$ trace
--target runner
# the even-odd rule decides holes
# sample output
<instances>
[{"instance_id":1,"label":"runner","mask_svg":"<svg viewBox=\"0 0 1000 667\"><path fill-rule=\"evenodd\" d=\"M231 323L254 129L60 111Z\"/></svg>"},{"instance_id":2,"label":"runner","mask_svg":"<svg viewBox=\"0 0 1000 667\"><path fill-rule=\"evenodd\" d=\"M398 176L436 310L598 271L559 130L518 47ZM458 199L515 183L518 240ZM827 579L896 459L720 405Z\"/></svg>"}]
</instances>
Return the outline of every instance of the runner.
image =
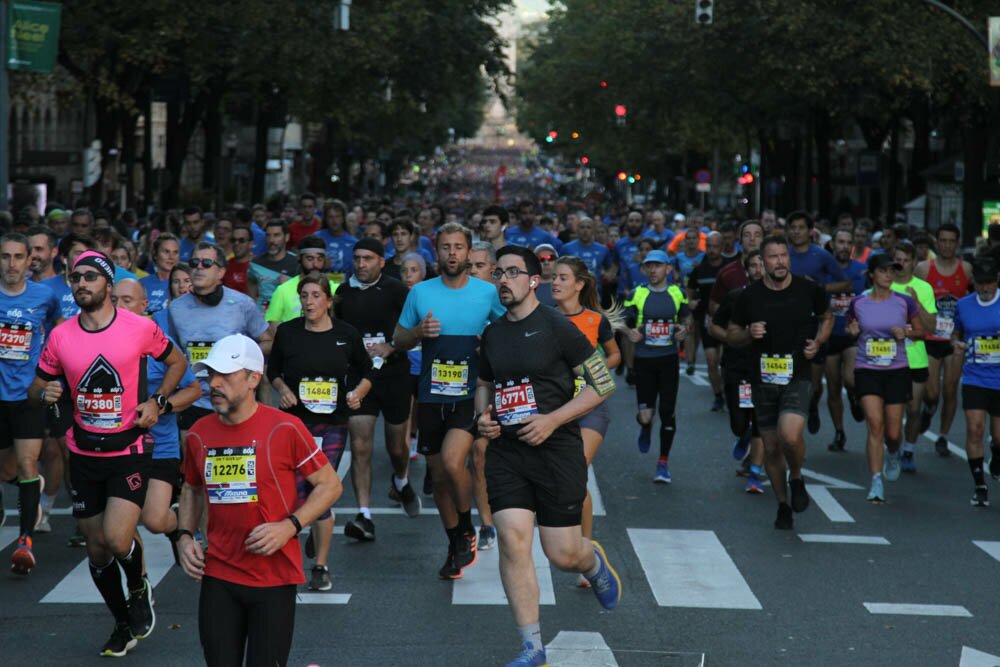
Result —
<instances>
[{"instance_id":1,"label":"runner","mask_svg":"<svg viewBox=\"0 0 1000 667\"><path fill-rule=\"evenodd\" d=\"M595 224L594 220L588 217L584 217L577 223L577 239L564 245L561 254L578 257L585 263L589 271L595 276L599 276L613 264L613 255L605 245L595 242L594 238ZM599 295L600 297L600 285L598 284Z\"/></svg>"},{"instance_id":2,"label":"runner","mask_svg":"<svg viewBox=\"0 0 1000 667\"><path fill-rule=\"evenodd\" d=\"M376 422L379 413L383 415L385 444L393 469L388 491L391 500L401 503L408 516L415 517L421 512L421 501L408 482L409 450L407 438L407 422L409 415L411 388L406 379L408 372L407 355L393 346L391 337L407 299L407 289L401 282L384 274L384 248L374 239L362 239L354 245L354 272L349 281L338 290L337 317L358 330L374 369L369 375L372 385L360 405L350 416L351 454L351 479L359 509L358 514L345 524L344 534L356 540L375 540L375 528L371 518L372 455Z\"/></svg>"},{"instance_id":3,"label":"runner","mask_svg":"<svg viewBox=\"0 0 1000 667\"><path fill-rule=\"evenodd\" d=\"M846 333L847 310L853 297L864 292L867 278L867 267L864 263L850 259L851 246L853 235L850 230L841 229L836 231L831 242L834 258L851 284L851 289L830 294L830 305L834 320L833 332L828 343L824 370L828 389L827 405L835 431L834 439L828 446L829 451L844 451L846 444L846 436L843 423L843 406L842 389L846 389L852 417L857 421L863 421L864 415L854 387L854 364L857 348L854 339Z\"/></svg>"},{"instance_id":4,"label":"runner","mask_svg":"<svg viewBox=\"0 0 1000 667\"><path fill-rule=\"evenodd\" d=\"M734 345L751 344L756 359L751 380L754 409L765 448L765 465L778 505L775 528L787 530L793 529L793 512L802 512L809 506L809 498L801 471L805 453L805 444L802 433L809 404L811 360L829 337L833 324L826 294L821 286L791 273L788 247L783 237L770 236L761 243L761 251L765 272L764 278L746 289L737 300L727 332L727 340ZM786 484L786 463L790 480ZM791 506L788 502L789 487L791 492Z\"/></svg>"},{"instance_id":5,"label":"runner","mask_svg":"<svg viewBox=\"0 0 1000 667\"><path fill-rule=\"evenodd\" d=\"M679 379L678 343L682 343L690 327L690 318L686 298L678 286L667 284L668 257L663 250L653 250L647 254L642 263L643 269L649 280L648 286L640 286L623 306L627 309L628 339L635 344L636 372L637 419L641 429L636 443L641 454L648 452L651 445L651 432L654 409L658 409L660 420L660 451L653 482L670 484L669 457L676 431L675 410Z\"/></svg>"},{"instance_id":6,"label":"runner","mask_svg":"<svg viewBox=\"0 0 1000 667\"><path fill-rule=\"evenodd\" d=\"M232 233L233 256L231 260L227 260L227 268L223 282L224 286L244 294L248 294L248 276L253 255L253 238L251 228L241 225L235 227Z\"/></svg>"},{"instance_id":7,"label":"runner","mask_svg":"<svg viewBox=\"0 0 1000 667\"><path fill-rule=\"evenodd\" d=\"M558 259L552 287L552 292L559 311L565 316L583 333L594 348L601 350L607 368L612 371L621 361L621 354L615 339L611 318L621 328L625 327L619 310L612 311L611 317L602 309L599 302L595 276L584 262L576 257L568 256ZM611 417L607 404L603 402L577 420L583 442L585 458L589 469L607 433ZM584 502L581 518L582 536L590 540L593 534L593 518L592 499L588 489ZM574 397L581 392L585 384L585 378L581 376L576 378ZM578 585L585 587L590 583L581 575L578 579Z\"/></svg>"},{"instance_id":8,"label":"runner","mask_svg":"<svg viewBox=\"0 0 1000 667\"><path fill-rule=\"evenodd\" d=\"M432 480L434 497L449 541L447 558L438 575L443 579L460 578L462 569L474 563L477 557L477 539L471 516L472 487L466 464L472 445L475 427L472 382L477 376L479 337L488 322L502 316L504 309L493 286L468 276L467 269L471 232L457 223L447 223L439 229L436 237L441 276L412 286L393 336L393 348L409 350L422 340L421 374L417 409L419 434L418 450L425 455Z\"/></svg>"},{"instance_id":9,"label":"runner","mask_svg":"<svg viewBox=\"0 0 1000 667\"><path fill-rule=\"evenodd\" d=\"M178 532L182 567L191 578L202 582L199 603L199 635L207 665L242 665L245 653L252 665L286 665L294 629L296 585L304 582L299 541L295 538L304 526L313 522L342 495L340 480L306 427L293 415L257 403L254 394L265 366L262 351L252 340L239 334L220 338L207 357L193 368L197 374L208 373L214 414L199 420L187 435ZM207 538L211 546L207 553L193 537L207 508L208 519ZM304 502L297 507L296 487L299 474L314 487Z\"/></svg>"},{"instance_id":10,"label":"runner","mask_svg":"<svg viewBox=\"0 0 1000 667\"><path fill-rule=\"evenodd\" d=\"M498 251L506 245L505 233L507 229L509 221L509 214L507 210L501 206L493 205L485 208L482 213L479 237L481 241L489 242L493 246L494 251Z\"/></svg>"},{"instance_id":11,"label":"runner","mask_svg":"<svg viewBox=\"0 0 1000 667\"><path fill-rule=\"evenodd\" d=\"M882 253L869 258L867 265L873 289L853 298L847 313L849 335L858 336L855 369L855 386L865 414L867 429L867 460L871 477L867 501L880 504L885 501L883 480L896 481L900 475L903 416L906 405L911 397L911 378L904 341L922 339L924 332L916 302L911 298L892 290L894 272L903 270L889 255Z\"/></svg>"},{"instance_id":12,"label":"runner","mask_svg":"<svg viewBox=\"0 0 1000 667\"><path fill-rule=\"evenodd\" d=\"M395 251L391 262L387 264L384 270L387 275L398 280L401 274L402 258L411 253L417 253L421 255L430 269L434 266L434 256L430 251L420 246L418 233L418 229L409 218L401 216L395 219L389 227Z\"/></svg>"},{"instance_id":13,"label":"runner","mask_svg":"<svg viewBox=\"0 0 1000 667\"><path fill-rule=\"evenodd\" d=\"M495 277L502 302L510 309L483 332L476 404L479 431L492 441L487 450L487 475L491 505L499 534L501 579L521 637L522 651L507 667L546 665L539 621L539 598L532 547L536 518L542 546L550 562L562 571L584 573L604 609L616 608L622 593L621 581L598 543L582 537L580 511L586 495L587 467L577 420L596 408L614 391L614 382L600 353L592 347L584 334L553 309L541 307L533 292L538 283L540 263L528 249L506 248L499 252ZM575 377L584 376L586 385L574 399ZM541 345L531 339L537 335L548 344Z\"/></svg>"},{"instance_id":14,"label":"runner","mask_svg":"<svg viewBox=\"0 0 1000 667\"><path fill-rule=\"evenodd\" d=\"M979 507L989 507L989 498L983 470L984 460L984 438L988 418L992 438L990 472L994 479L1000 478L1000 308L998 304L998 274L1000 270L994 258L980 258L974 263L971 274L976 287L975 293L959 300L955 313L953 340L964 355L962 378L962 399L966 420L966 452L975 487L971 505Z\"/></svg>"},{"instance_id":15,"label":"runner","mask_svg":"<svg viewBox=\"0 0 1000 667\"><path fill-rule=\"evenodd\" d=\"M529 200L523 200L517 206L517 225L508 227L504 233L507 244L520 246L532 249L543 243L552 244L558 251L561 245L551 234L535 226L537 214L535 204Z\"/></svg>"},{"instance_id":16,"label":"runner","mask_svg":"<svg viewBox=\"0 0 1000 667\"><path fill-rule=\"evenodd\" d=\"M537 246L534 251L541 265L541 270L540 281L535 291L537 297L541 303L554 308L556 304L552 294L552 285L556 264L559 254L553 245L544 243ZM492 276L490 280L492 283Z\"/></svg>"},{"instance_id":17,"label":"runner","mask_svg":"<svg viewBox=\"0 0 1000 667\"><path fill-rule=\"evenodd\" d=\"M32 282L39 282L56 277L55 263L58 259L58 239L51 229L44 225L35 225L29 229L26 235L29 241L30 253L30 278Z\"/></svg>"},{"instance_id":18,"label":"runner","mask_svg":"<svg viewBox=\"0 0 1000 667\"><path fill-rule=\"evenodd\" d=\"M469 258L469 270L470 276L487 282L492 282L492 272L495 268L496 260L495 251L493 247L489 242L481 241L476 241L472 243Z\"/></svg>"},{"instance_id":19,"label":"runner","mask_svg":"<svg viewBox=\"0 0 1000 667\"><path fill-rule=\"evenodd\" d=\"M748 276L745 266L747 255L754 250L759 250L764 236L764 228L759 220L747 220L739 226L739 235L742 252L741 261L728 263L720 269L716 276L716 281L713 285L709 300L708 312L713 315L716 310L733 290L748 285Z\"/></svg>"},{"instance_id":20,"label":"runner","mask_svg":"<svg viewBox=\"0 0 1000 667\"><path fill-rule=\"evenodd\" d=\"M31 258L31 247L27 236L12 232L0 236L0 450L5 458L12 452L16 460L19 515L19 529L17 545L11 557L11 571L26 576L36 565L32 540L36 525L41 517L39 505L44 483L38 471L38 461L42 451L46 418L45 408L28 404L28 391L34 369L41 354L43 342L57 324L63 321L59 302L51 289L44 284L28 281L27 277Z\"/></svg>"},{"instance_id":21,"label":"runner","mask_svg":"<svg viewBox=\"0 0 1000 667\"><path fill-rule=\"evenodd\" d=\"M116 272L109 258L95 251L86 251L77 258L69 278L81 313L55 329L48 337L29 394L29 401L51 405L64 393L64 379L74 404L74 422L67 435L71 466L73 509L85 538L91 576L117 623L101 654L120 657L136 646L136 640L149 636L155 625L151 585L142 577L143 547L134 537L148 486L151 444L143 433L156 422L187 367L183 356L152 321L112 306L110 294ZM145 356L166 363L165 376L151 398L146 399ZM123 594L119 565L127 578L128 602Z\"/></svg>"},{"instance_id":22,"label":"runner","mask_svg":"<svg viewBox=\"0 0 1000 667\"><path fill-rule=\"evenodd\" d=\"M281 284L299 273L299 263L296 257L287 250L289 236L286 223L281 219L269 221L265 227L267 252L254 258L250 263L247 279L247 294L255 299L258 305L263 309L267 308L276 289ZM219 254L225 260L225 252Z\"/></svg>"},{"instance_id":23,"label":"runner","mask_svg":"<svg viewBox=\"0 0 1000 667\"><path fill-rule=\"evenodd\" d=\"M418 447L416 406L419 390L421 367L421 344L407 350L407 356L409 367L411 394L408 424L408 432L410 436L410 461L416 460L419 456ZM426 263L422 256L416 253L411 253L403 257L403 281L408 290L426 278ZM433 495L430 472L429 468L425 468L424 480L422 486L423 495L429 497Z\"/></svg>"},{"instance_id":24,"label":"runner","mask_svg":"<svg viewBox=\"0 0 1000 667\"><path fill-rule=\"evenodd\" d=\"M699 339L704 349L709 378L714 396L714 401L710 411L719 412L724 410L726 405L723 395L723 384L719 368L720 354L720 341L712 336L708 331L710 320L708 313L710 297L718 272L725 265L721 254L722 246L722 235L718 232L710 232L706 238L705 251L702 261L689 273L688 280L681 284L686 288L693 319L692 330L697 330L697 334L693 337L694 345L690 345L692 338L687 338L685 342L689 363L688 367L692 369L697 350L696 346Z\"/></svg>"},{"instance_id":25,"label":"runner","mask_svg":"<svg viewBox=\"0 0 1000 667\"><path fill-rule=\"evenodd\" d=\"M939 225L936 236L936 258L918 264L913 272L916 276L930 283L936 300L937 319L936 328L927 336L928 370L929 374L921 417L921 432L926 431L930 426L940 398L941 406L941 423L934 449L942 457L949 457L948 436L957 408L958 388L963 368L963 353L953 349L951 339L954 326L954 312L957 301L967 295L971 288L969 280L971 265L958 256L960 236L960 228L950 223Z\"/></svg>"},{"instance_id":26,"label":"runner","mask_svg":"<svg viewBox=\"0 0 1000 667\"><path fill-rule=\"evenodd\" d=\"M297 259L299 267L298 274L278 286L273 293L265 314L272 336L279 323L290 321L301 315L302 304L298 291L299 282L302 277L311 273L322 271L327 263L327 245L317 236L307 236L300 241ZM328 279L331 293L337 293L338 285L332 279Z\"/></svg>"},{"instance_id":27,"label":"runner","mask_svg":"<svg viewBox=\"0 0 1000 667\"><path fill-rule=\"evenodd\" d=\"M175 235L168 233L160 233L152 243L152 259L154 266L153 273L139 280L143 287L148 301L148 316L165 308L170 298L170 273L172 269L179 261L179 241Z\"/></svg>"},{"instance_id":28,"label":"runner","mask_svg":"<svg viewBox=\"0 0 1000 667\"><path fill-rule=\"evenodd\" d=\"M362 337L355 327L332 315L334 298L327 278L315 272L303 276L297 285L304 315L281 324L278 328L267 367L267 375L280 397L280 407L303 421L336 472L347 442L349 409L356 412L372 389L373 367ZM313 590L326 591L332 588L327 562L335 520L327 507L315 522L306 543L306 556L315 560L308 586ZM307 480L298 480L298 501L303 504L312 490ZM352 450L357 450L358 441L352 439ZM357 385L345 392L358 378Z\"/></svg>"}]
</instances>

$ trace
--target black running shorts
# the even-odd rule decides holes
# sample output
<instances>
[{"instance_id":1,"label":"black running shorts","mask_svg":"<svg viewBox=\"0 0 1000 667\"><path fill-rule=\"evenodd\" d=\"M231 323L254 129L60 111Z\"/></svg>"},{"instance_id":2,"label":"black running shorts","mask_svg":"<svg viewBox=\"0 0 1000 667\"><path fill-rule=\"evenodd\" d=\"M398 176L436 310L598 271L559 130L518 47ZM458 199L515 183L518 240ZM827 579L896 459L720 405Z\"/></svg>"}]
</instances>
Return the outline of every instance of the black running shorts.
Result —
<instances>
[{"instance_id":1,"label":"black running shorts","mask_svg":"<svg viewBox=\"0 0 1000 667\"><path fill-rule=\"evenodd\" d=\"M70 451L70 472L73 485L72 490L73 516L78 519L88 518L103 513L109 497L122 498L142 507L145 499L151 462L151 453L114 456L93 456L83 455Z\"/></svg>"},{"instance_id":2,"label":"black running shorts","mask_svg":"<svg viewBox=\"0 0 1000 667\"><path fill-rule=\"evenodd\" d=\"M885 405L908 403L912 395L912 382L911 371L907 368L878 370L857 368L855 372L855 393L860 399L869 394L881 397Z\"/></svg>"},{"instance_id":3,"label":"black running shorts","mask_svg":"<svg viewBox=\"0 0 1000 667\"><path fill-rule=\"evenodd\" d=\"M391 377L380 378L373 382L371 390L363 400L359 409L351 412L351 416L377 416L381 412L387 423L396 425L404 423L409 416L412 394L409 376L400 375Z\"/></svg>"},{"instance_id":4,"label":"black running shorts","mask_svg":"<svg viewBox=\"0 0 1000 667\"><path fill-rule=\"evenodd\" d=\"M13 446L14 440L29 439L43 439L45 434L45 420L46 408L42 406L30 406L26 400L19 401L0 401L0 450L7 449Z\"/></svg>"},{"instance_id":5,"label":"black running shorts","mask_svg":"<svg viewBox=\"0 0 1000 667\"><path fill-rule=\"evenodd\" d=\"M754 407L754 415L760 432L772 432L777 430L779 417L786 413L796 414L804 417L808 416L811 394L811 380L792 380L788 385L777 385L765 383L760 383L752 385L752 396Z\"/></svg>"},{"instance_id":6,"label":"black running shorts","mask_svg":"<svg viewBox=\"0 0 1000 667\"><path fill-rule=\"evenodd\" d=\"M990 417L1000 417L1000 389L991 389L973 385L963 384L961 388L962 396L963 409L968 411L973 410L977 410L986 411ZM989 433L989 426L987 426L986 432Z\"/></svg>"},{"instance_id":7,"label":"black running shorts","mask_svg":"<svg viewBox=\"0 0 1000 667\"><path fill-rule=\"evenodd\" d=\"M486 451L485 474L491 510L494 514L506 509L524 509L535 512L539 526L552 527L576 526L581 524L582 509L587 490L587 466L581 440L569 440L559 444L548 442L536 447L508 438L501 438L490 443Z\"/></svg>"},{"instance_id":8,"label":"black running shorts","mask_svg":"<svg viewBox=\"0 0 1000 667\"><path fill-rule=\"evenodd\" d=\"M464 431L472 435L476 432L474 402L472 398L454 403L418 403L416 412L418 431L418 452L426 456L439 454L447 432L453 429Z\"/></svg>"}]
</instances>

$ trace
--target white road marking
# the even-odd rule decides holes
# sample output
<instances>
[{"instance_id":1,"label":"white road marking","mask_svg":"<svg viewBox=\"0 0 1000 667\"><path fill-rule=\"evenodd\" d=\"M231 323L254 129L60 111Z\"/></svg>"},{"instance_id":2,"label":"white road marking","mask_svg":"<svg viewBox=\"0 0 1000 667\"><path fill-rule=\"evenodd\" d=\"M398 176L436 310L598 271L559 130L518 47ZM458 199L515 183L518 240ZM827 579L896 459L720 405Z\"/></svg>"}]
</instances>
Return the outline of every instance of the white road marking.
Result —
<instances>
[{"instance_id":1,"label":"white road marking","mask_svg":"<svg viewBox=\"0 0 1000 667\"><path fill-rule=\"evenodd\" d=\"M967 461L968 457L964 448L962 448L948 440L948 450L960 458ZM934 442L938 439L939 435L931 431L925 431L922 436Z\"/></svg>"},{"instance_id":2,"label":"white road marking","mask_svg":"<svg viewBox=\"0 0 1000 667\"><path fill-rule=\"evenodd\" d=\"M827 487L817 485L807 486L809 495L815 504L827 517L831 522L846 523L854 523L855 521L842 505L834 498Z\"/></svg>"},{"instance_id":3,"label":"white road marking","mask_svg":"<svg viewBox=\"0 0 1000 667\"><path fill-rule=\"evenodd\" d=\"M958 605L921 604L901 603L878 603L864 602L864 607L872 614L903 615L930 616L955 617L972 617L972 615L965 607Z\"/></svg>"},{"instance_id":4,"label":"white road marking","mask_svg":"<svg viewBox=\"0 0 1000 667\"><path fill-rule=\"evenodd\" d=\"M462 578L453 582L452 605L508 605L500 578L499 567L499 545L490 550L479 552L476 564L464 570ZM537 527L533 536L532 553L540 594L540 605L555 605L555 596L550 567L541 545Z\"/></svg>"},{"instance_id":5,"label":"white road marking","mask_svg":"<svg viewBox=\"0 0 1000 667\"><path fill-rule=\"evenodd\" d=\"M834 477L803 468L801 473L805 477L810 478L822 483L832 488L858 490L863 490L863 487Z\"/></svg>"},{"instance_id":6,"label":"white road marking","mask_svg":"<svg viewBox=\"0 0 1000 667\"><path fill-rule=\"evenodd\" d=\"M798 534L799 538L804 542L811 543L859 544L880 545L890 545L890 543L886 538L879 536L845 535L823 534Z\"/></svg>"},{"instance_id":7,"label":"white road marking","mask_svg":"<svg viewBox=\"0 0 1000 667\"><path fill-rule=\"evenodd\" d=\"M301 592L297 594L297 604L320 604L341 605L348 604L351 594L336 594L324 592Z\"/></svg>"},{"instance_id":8,"label":"white road marking","mask_svg":"<svg viewBox=\"0 0 1000 667\"><path fill-rule=\"evenodd\" d=\"M17 541L20 532L18 527L12 526L0 528L0 551L4 550L10 545Z\"/></svg>"},{"instance_id":9,"label":"white road marking","mask_svg":"<svg viewBox=\"0 0 1000 667\"><path fill-rule=\"evenodd\" d=\"M644 529L628 528L627 532L659 606L703 608L748 609L762 610L760 603L713 531L693 530Z\"/></svg>"},{"instance_id":10,"label":"white road marking","mask_svg":"<svg viewBox=\"0 0 1000 667\"><path fill-rule=\"evenodd\" d=\"M618 667L618 663L615 658L613 653L600 633L592 632L560 631L556 636L546 647L546 656L551 667Z\"/></svg>"},{"instance_id":11,"label":"white road marking","mask_svg":"<svg viewBox=\"0 0 1000 667\"><path fill-rule=\"evenodd\" d=\"M975 541L974 539L973 544L984 551L995 560L1000 561L1000 542L996 541Z\"/></svg>"},{"instance_id":12,"label":"white road marking","mask_svg":"<svg viewBox=\"0 0 1000 667\"><path fill-rule=\"evenodd\" d=\"M342 454L337 470L338 477L343 481L349 476L352 457L349 449L346 449Z\"/></svg>"},{"instance_id":13,"label":"white road marking","mask_svg":"<svg viewBox=\"0 0 1000 667\"><path fill-rule=\"evenodd\" d=\"M697 372L692 375L688 375L684 374L684 377L687 377L691 382L697 386L711 386L710 382L707 378L707 374L705 373Z\"/></svg>"},{"instance_id":14,"label":"white road marking","mask_svg":"<svg viewBox=\"0 0 1000 667\"><path fill-rule=\"evenodd\" d=\"M960 658L959 667L1000 667L1000 656L994 655L977 650L967 646L963 646Z\"/></svg>"},{"instance_id":15,"label":"white road marking","mask_svg":"<svg viewBox=\"0 0 1000 667\"><path fill-rule=\"evenodd\" d=\"M50 591L41 601L42 603L73 604L103 603L102 597L94 585L89 571L88 560L85 558ZM142 536L144 556L146 562L147 576L154 588L174 565L174 561L168 539L162 535L154 535L141 526L139 530ZM124 575L122 581L124 586Z\"/></svg>"},{"instance_id":16,"label":"white road marking","mask_svg":"<svg viewBox=\"0 0 1000 667\"><path fill-rule=\"evenodd\" d=\"M606 516L606 512L601 493L598 487L595 473L592 465L588 467L588 476L587 487L591 496L593 516Z\"/></svg>"}]
</instances>

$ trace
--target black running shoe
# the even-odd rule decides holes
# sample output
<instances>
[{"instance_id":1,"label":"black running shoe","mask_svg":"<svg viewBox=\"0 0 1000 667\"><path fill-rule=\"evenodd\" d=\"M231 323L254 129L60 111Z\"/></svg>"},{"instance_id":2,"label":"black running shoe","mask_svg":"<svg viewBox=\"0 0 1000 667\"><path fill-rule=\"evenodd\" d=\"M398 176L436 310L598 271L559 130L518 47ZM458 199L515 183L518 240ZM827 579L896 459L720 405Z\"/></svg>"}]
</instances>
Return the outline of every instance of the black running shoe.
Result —
<instances>
[{"instance_id":1,"label":"black running shoe","mask_svg":"<svg viewBox=\"0 0 1000 667\"><path fill-rule=\"evenodd\" d=\"M859 398L853 392L848 394L850 412L854 420L859 423L865 421L864 412Z\"/></svg>"},{"instance_id":2,"label":"black running shoe","mask_svg":"<svg viewBox=\"0 0 1000 667\"><path fill-rule=\"evenodd\" d=\"M943 436L939 436L935 442L935 450L939 456L944 457L950 457L950 452L948 446L948 440Z\"/></svg>"},{"instance_id":3,"label":"black running shoe","mask_svg":"<svg viewBox=\"0 0 1000 667\"><path fill-rule=\"evenodd\" d=\"M141 639L149 636L155 627L156 616L153 606L152 588L148 580L144 576L142 588L135 591L130 591L127 603L127 608L129 620L128 624L131 634L136 638Z\"/></svg>"},{"instance_id":4,"label":"black running shoe","mask_svg":"<svg viewBox=\"0 0 1000 667\"><path fill-rule=\"evenodd\" d=\"M420 499L413 490L411 484L408 482L401 491L396 488L395 479L395 475L390 473L390 483L389 498L393 501L402 504L404 510L409 517L413 518L420 514L422 507Z\"/></svg>"},{"instance_id":5,"label":"black running shoe","mask_svg":"<svg viewBox=\"0 0 1000 667\"><path fill-rule=\"evenodd\" d=\"M795 513L800 513L806 510L811 502L803 479L798 478L789 480L790 493L791 497L791 507Z\"/></svg>"},{"instance_id":6,"label":"black running shoe","mask_svg":"<svg viewBox=\"0 0 1000 667\"><path fill-rule=\"evenodd\" d=\"M347 536L360 541L375 541L375 530L373 522L367 518L362 513L358 513L354 519L347 522L343 533Z\"/></svg>"},{"instance_id":7,"label":"black running shoe","mask_svg":"<svg viewBox=\"0 0 1000 667\"><path fill-rule=\"evenodd\" d=\"M450 547L444 564L439 571L439 578L443 580L454 580L462 577L462 570L456 566L452 549Z\"/></svg>"},{"instance_id":8,"label":"black running shoe","mask_svg":"<svg viewBox=\"0 0 1000 667\"><path fill-rule=\"evenodd\" d=\"M995 442L991 442L990 448L991 458L989 465L989 471L993 479L1000 479L1000 447ZM0 521L0 525L2 525L2 521Z\"/></svg>"},{"instance_id":9,"label":"black running shoe","mask_svg":"<svg viewBox=\"0 0 1000 667\"><path fill-rule=\"evenodd\" d=\"M794 523L792 507L785 503L781 503L778 507L777 516L774 523L775 529L786 530L792 530Z\"/></svg>"},{"instance_id":10,"label":"black running shoe","mask_svg":"<svg viewBox=\"0 0 1000 667\"><path fill-rule=\"evenodd\" d=\"M687 376L693 376L695 373L695 366L689 364L686 368L685 372Z\"/></svg>"},{"instance_id":11,"label":"black running shoe","mask_svg":"<svg viewBox=\"0 0 1000 667\"><path fill-rule=\"evenodd\" d=\"M461 534L456 540L454 550L454 565L460 570L472 565L477 561L478 555L478 548L477 550L478 538L476 532L474 530Z\"/></svg>"},{"instance_id":12,"label":"black running shoe","mask_svg":"<svg viewBox=\"0 0 1000 667\"><path fill-rule=\"evenodd\" d=\"M818 406L810 407L807 426L810 434L816 434L820 430L821 422Z\"/></svg>"},{"instance_id":13,"label":"black running shoe","mask_svg":"<svg viewBox=\"0 0 1000 667\"><path fill-rule=\"evenodd\" d=\"M124 657L126 653L137 645L137 640L134 636L129 628L129 623L117 623L110 637L103 647L100 655L111 657Z\"/></svg>"},{"instance_id":14,"label":"black running shoe","mask_svg":"<svg viewBox=\"0 0 1000 667\"><path fill-rule=\"evenodd\" d=\"M842 431L837 431L832 443L828 445L828 451L841 452L845 450L846 438L846 434Z\"/></svg>"},{"instance_id":15,"label":"black running shoe","mask_svg":"<svg viewBox=\"0 0 1000 667\"><path fill-rule=\"evenodd\" d=\"M974 491L974 495L971 501L972 506L977 507L987 508L990 506L989 497L989 491L988 487L984 485L985 486L977 486Z\"/></svg>"}]
</instances>

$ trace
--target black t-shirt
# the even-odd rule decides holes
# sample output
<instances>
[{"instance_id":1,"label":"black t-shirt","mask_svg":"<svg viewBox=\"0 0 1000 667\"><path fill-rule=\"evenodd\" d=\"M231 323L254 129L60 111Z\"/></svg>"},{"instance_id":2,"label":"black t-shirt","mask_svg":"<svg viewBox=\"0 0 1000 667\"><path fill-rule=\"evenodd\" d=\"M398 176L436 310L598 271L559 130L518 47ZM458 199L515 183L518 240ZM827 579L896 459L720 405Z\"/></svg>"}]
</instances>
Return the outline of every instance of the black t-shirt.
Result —
<instances>
[{"instance_id":1,"label":"black t-shirt","mask_svg":"<svg viewBox=\"0 0 1000 667\"><path fill-rule=\"evenodd\" d=\"M403 308L408 292L406 286L399 281L388 276L383 272L378 281L370 287L363 289L351 285L350 279L339 286L337 293L337 302L334 309L336 318L357 328L366 344L391 342L394 330ZM380 370L376 370L373 376L376 380L385 377L392 377L408 374L409 368L406 353L398 350L388 357Z\"/></svg>"},{"instance_id":2,"label":"black t-shirt","mask_svg":"<svg viewBox=\"0 0 1000 667\"><path fill-rule=\"evenodd\" d=\"M793 275L790 284L783 290L770 290L762 280L748 286L737 299L731 319L734 324L748 327L752 322L766 322L766 334L761 340L752 340L751 348L757 358L753 370L755 383L787 384L789 380L810 380L810 364L804 355L805 340L816 338L818 326L818 316L828 311L828 297L822 286L805 278ZM768 368L766 375L762 377L762 364Z\"/></svg>"},{"instance_id":3,"label":"black t-shirt","mask_svg":"<svg viewBox=\"0 0 1000 667\"><path fill-rule=\"evenodd\" d=\"M322 423L345 424L349 415L345 396L361 379L372 376L371 360L365 349L361 334L351 325L336 319L331 329L322 333L305 330L305 317L300 317L278 325L267 367L268 378L272 380L280 376L299 401L289 411L307 424Z\"/></svg>"},{"instance_id":4,"label":"black t-shirt","mask_svg":"<svg viewBox=\"0 0 1000 667\"><path fill-rule=\"evenodd\" d=\"M713 266L706 260L698 264L690 273L688 277L688 287L698 292L699 304L693 311L693 316L699 325L707 313L709 300L718 272L725 266L726 262L722 261Z\"/></svg>"},{"instance_id":5,"label":"black t-shirt","mask_svg":"<svg viewBox=\"0 0 1000 667\"><path fill-rule=\"evenodd\" d=\"M734 347L724 344L721 364L723 368L726 382L749 381L752 376L754 364L756 358L750 346L740 347ZM741 287L730 292L716 311L712 319L712 323L723 328L727 328L732 316L736 301L745 288Z\"/></svg>"},{"instance_id":6,"label":"black t-shirt","mask_svg":"<svg viewBox=\"0 0 1000 667\"><path fill-rule=\"evenodd\" d=\"M480 353L479 378L494 385L495 391L493 404L504 438L517 440L518 422L530 413L550 414L573 399L575 373L573 369L583 364L595 351L586 336L570 320L554 309L540 305L529 315L521 321L511 321L505 316L488 326L482 334ZM546 440L546 445L581 444L579 428L575 421L560 427Z\"/></svg>"}]
</instances>

